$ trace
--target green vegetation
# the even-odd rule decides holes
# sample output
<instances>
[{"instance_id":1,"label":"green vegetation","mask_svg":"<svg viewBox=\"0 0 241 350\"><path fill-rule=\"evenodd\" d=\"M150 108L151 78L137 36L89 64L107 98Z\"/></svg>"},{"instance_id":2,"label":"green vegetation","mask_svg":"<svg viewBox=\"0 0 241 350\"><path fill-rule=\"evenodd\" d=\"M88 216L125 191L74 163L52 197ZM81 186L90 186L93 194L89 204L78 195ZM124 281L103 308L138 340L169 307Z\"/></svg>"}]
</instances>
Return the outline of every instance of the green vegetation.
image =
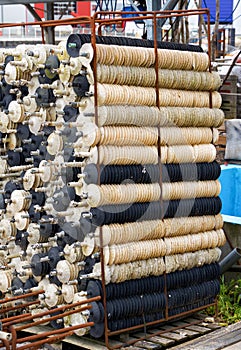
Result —
<instances>
[{"instance_id":1,"label":"green vegetation","mask_svg":"<svg viewBox=\"0 0 241 350\"><path fill-rule=\"evenodd\" d=\"M229 282L224 281L224 275L221 281L220 289L220 293L218 297L218 321L224 325L228 325L237 322L241 320L241 279L236 280L232 280ZM207 313L211 316L215 316L215 308L211 307L207 309Z\"/></svg>"}]
</instances>

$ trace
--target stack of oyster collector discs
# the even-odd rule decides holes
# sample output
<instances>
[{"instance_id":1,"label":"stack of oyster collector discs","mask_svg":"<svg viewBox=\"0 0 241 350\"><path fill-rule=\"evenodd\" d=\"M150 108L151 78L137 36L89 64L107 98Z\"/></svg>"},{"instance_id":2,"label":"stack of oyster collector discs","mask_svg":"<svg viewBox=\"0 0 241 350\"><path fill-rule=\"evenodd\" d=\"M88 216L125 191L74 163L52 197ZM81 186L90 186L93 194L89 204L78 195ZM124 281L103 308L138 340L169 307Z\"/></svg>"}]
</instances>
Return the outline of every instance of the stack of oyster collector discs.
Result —
<instances>
[{"instance_id":1,"label":"stack of oyster collector discs","mask_svg":"<svg viewBox=\"0 0 241 350\"><path fill-rule=\"evenodd\" d=\"M2 276L0 290L5 295L23 292L36 287L45 291L39 297L40 305L32 308L32 312L38 314L38 308L51 308L64 303L71 303L97 295L106 296L106 310L103 301L93 303L90 311L77 314L54 323L55 327L94 321L95 326L75 331L79 336L88 332L97 339L105 333L104 318L110 331L119 330L192 311L213 303L219 291L219 267L220 247L226 242L222 225L219 177L220 168L216 161L215 143L218 137L217 128L222 124L221 97L217 91L220 85L219 75L209 71L209 57L197 46L160 42L155 52L153 42L119 37L97 37L95 50L91 45L89 35L71 35L66 42L58 45L20 45L14 49L1 49L0 54L2 68L0 125L1 139L1 191L0 200L1 210L0 231Z\"/></svg>"}]
</instances>

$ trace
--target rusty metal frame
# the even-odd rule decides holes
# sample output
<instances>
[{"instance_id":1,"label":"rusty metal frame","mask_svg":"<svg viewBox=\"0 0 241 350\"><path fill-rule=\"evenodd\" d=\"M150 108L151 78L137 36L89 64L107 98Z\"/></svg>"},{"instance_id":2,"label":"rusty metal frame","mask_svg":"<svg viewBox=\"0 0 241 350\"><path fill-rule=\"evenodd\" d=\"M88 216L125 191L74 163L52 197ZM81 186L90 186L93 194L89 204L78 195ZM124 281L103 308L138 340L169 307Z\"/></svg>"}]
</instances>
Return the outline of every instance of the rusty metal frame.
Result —
<instances>
[{"instance_id":1,"label":"rusty metal frame","mask_svg":"<svg viewBox=\"0 0 241 350\"><path fill-rule=\"evenodd\" d=\"M17 332L25 330L33 326L46 323L46 320L43 318L37 321L33 322L27 323L27 321L32 321L36 318L47 316L49 316L47 321L51 321L68 316L72 314L91 309L92 306L89 303L100 300L102 298L99 296L93 298L82 300L78 302L70 304L66 304L44 312L33 315L27 313L23 315L19 315L1 319L3 331L11 333L13 339L9 340L0 340L5 345L6 349L16 350L17 348L21 350L30 349L39 349L39 346L45 343L52 343L65 338L66 337L73 334L75 330L79 329L93 326L95 322L89 322L82 324L67 327L56 330L56 329L31 336L23 338L18 338ZM26 342L33 341L33 342L20 346L18 345L26 341ZM64 311L62 313L52 316L50 315L60 311ZM24 294L17 297L17 299L24 298ZM8 300L9 298L7 298L0 301L4 304L4 300ZM25 307L24 303L20 306ZM36 295L36 292L32 293L32 294ZM73 310L65 311L69 309Z\"/></svg>"},{"instance_id":2,"label":"rusty metal frame","mask_svg":"<svg viewBox=\"0 0 241 350\"><path fill-rule=\"evenodd\" d=\"M209 9L198 9L196 10L176 10L154 11L146 11L138 13L138 16L124 18L115 16L120 16L124 13L120 11L104 11L96 12L93 17L80 17L57 20L49 20L42 22L15 23L6 23L0 24L0 28L9 27L13 27L25 25L36 25L40 26L42 34L42 42L45 43L44 30L47 27L54 27L62 25L77 25L86 24L90 25L91 33L91 42L94 53L92 64L94 79L94 92L95 122L98 126L98 100L97 77L96 42L96 34L102 35L102 27L125 22L132 22L136 20L152 20L154 32L154 44L155 60L156 82L155 86L156 92L156 107L159 107L158 69L157 41L158 19L163 18L169 18L178 17L207 15L208 41L209 71L211 71L211 44L210 39L211 35L210 24L210 13ZM174 316L168 316L168 306L166 302L165 317L162 319L136 326L123 329L113 332L109 331L108 326L106 305L105 272L104 260L103 243L102 229L100 226L100 242L101 264L101 277L103 292L103 297L102 301L104 306L105 315L104 319L105 339L105 344L108 349L117 349L123 345L117 345L110 347L109 338L113 336L143 328L147 326L155 325L189 315L195 312L203 310L210 306L216 306L217 302L212 303ZM65 333L60 331L54 340L62 338L74 332L70 328ZM100 165L98 156L97 166L98 172L98 185L100 185ZM161 175L160 148L160 139L158 142L158 150L160 173ZM32 348L37 347L42 344L43 340L39 340L32 344ZM124 14L136 15L136 11L129 11ZM212 106L212 94L210 90L210 109ZM10 349L10 345L4 340L7 350ZM134 344L133 339L124 345ZM25 326L20 326L15 329L20 330L25 328ZM160 174L160 186L162 186L162 177ZM167 298L166 282L164 292ZM28 349L28 347L22 346L20 350ZM165 331L161 331L156 334L161 334ZM59 315L51 317L59 318ZM9 325L13 327L11 320ZM37 336L31 339L38 339ZM178 329L176 326L172 329ZM72 313L67 311L66 314ZM162 196L160 200L162 204ZM139 339L149 338L147 337Z\"/></svg>"},{"instance_id":3,"label":"rusty metal frame","mask_svg":"<svg viewBox=\"0 0 241 350\"><path fill-rule=\"evenodd\" d=\"M187 10L167 11L141 12L139 17L123 18L103 18L103 16L117 15L121 15L121 12L107 11L98 12L95 14L91 23L91 41L94 52L94 56L92 66L94 77L94 91L95 113L95 121L98 126L98 95L96 74L97 68L96 63L96 32L100 35L102 34L101 30L104 26L126 21L134 21L138 19L146 20L151 18L153 22L154 34L155 67L156 75L156 105L159 109L159 98L158 75L157 35L157 20L160 18L167 18L200 15L206 14L208 19L208 44L209 66L209 71L211 71L211 45L210 38L211 34L210 27L210 16L209 9L205 9L201 10ZM102 230L100 226L101 267L102 271L101 277L103 294L103 302L105 313L104 324L105 322L105 344L108 349L117 349L122 347L122 345L130 345L136 342L138 339L128 341L124 344L119 344L114 346L110 346L109 339L112 336L118 335L143 328L147 326L155 325L189 315L195 312L203 310L210 306L217 306L216 302L185 312L179 314L174 316L168 316L167 292L166 283L165 284L166 305L165 312L165 316L163 319L115 331L111 332L108 328L106 304L105 274L103 248L103 243ZM160 138L159 136L158 147L158 151L160 171L160 187L162 184L160 154ZM98 159L97 165L98 173L98 185L100 185L100 171L99 156ZM212 94L210 90L210 109L212 106ZM136 14L135 12L131 11L126 14ZM163 201L161 196L160 200L162 205ZM159 334L164 333L162 330ZM97 24L98 26L96 31Z\"/></svg>"}]
</instances>

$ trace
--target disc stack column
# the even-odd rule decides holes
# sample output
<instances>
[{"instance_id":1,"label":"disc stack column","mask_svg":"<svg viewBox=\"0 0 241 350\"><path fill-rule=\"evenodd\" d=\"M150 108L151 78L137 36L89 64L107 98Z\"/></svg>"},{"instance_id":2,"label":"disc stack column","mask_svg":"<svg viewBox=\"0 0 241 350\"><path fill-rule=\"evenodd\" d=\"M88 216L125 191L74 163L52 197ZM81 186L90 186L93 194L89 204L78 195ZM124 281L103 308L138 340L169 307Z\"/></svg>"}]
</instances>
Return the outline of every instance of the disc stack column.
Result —
<instances>
[{"instance_id":1,"label":"disc stack column","mask_svg":"<svg viewBox=\"0 0 241 350\"><path fill-rule=\"evenodd\" d=\"M220 248L225 241L220 212L221 204L219 197L220 187L218 180L220 168L215 160L216 152L214 144L218 138L217 127L222 123L221 98L217 90L220 85L219 74L209 72L209 57L198 47L167 43L158 43L157 58L151 41L147 41L145 47L143 41L120 38L97 37L95 56L92 46L82 37L70 36L68 42L70 54L76 52L73 48L81 44L79 54L83 63L87 72L91 72L90 64L93 56L96 64L96 70L97 106L94 105L94 98L88 99L82 116L86 120L82 138L89 141L84 146L90 146L82 176L88 204L91 208L83 217L88 219L92 226L91 231L95 239L95 251L102 247L101 262L95 264L87 286L88 296L103 295L106 319L106 332L111 335L120 330L168 319L213 304L219 291L219 266ZM160 109L156 107L156 72L154 66L158 58L158 89ZM104 320L96 323L96 329L101 330ZM80 157L84 155L81 148L76 154ZM103 331L98 332L92 336L101 336ZM97 108L97 118L92 117ZM90 92L94 92L94 88L90 87Z\"/></svg>"}]
</instances>

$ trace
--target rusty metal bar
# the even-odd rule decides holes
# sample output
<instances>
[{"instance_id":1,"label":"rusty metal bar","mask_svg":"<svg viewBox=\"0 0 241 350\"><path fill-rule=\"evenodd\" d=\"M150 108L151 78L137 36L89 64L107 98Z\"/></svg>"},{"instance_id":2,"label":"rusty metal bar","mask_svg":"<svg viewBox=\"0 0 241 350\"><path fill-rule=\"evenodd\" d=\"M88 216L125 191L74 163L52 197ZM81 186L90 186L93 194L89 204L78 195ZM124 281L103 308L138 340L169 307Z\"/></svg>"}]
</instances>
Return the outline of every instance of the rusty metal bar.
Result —
<instances>
[{"instance_id":1,"label":"rusty metal bar","mask_svg":"<svg viewBox=\"0 0 241 350\"><path fill-rule=\"evenodd\" d=\"M41 302L38 300L30 302L29 302L22 304L7 308L4 308L0 310L0 314L2 314L10 311L14 311L18 309L24 308L35 304L39 304Z\"/></svg>"},{"instance_id":2,"label":"rusty metal bar","mask_svg":"<svg viewBox=\"0 0 241 350\"><path fill-rule=\"evenodd\" d=\"M131 20L135 20L144 17L144 19L148 19L148 15L150 16L154 14L158 15L159 18L176 17L183 16L206 14L210 11L207 7L202 9L180 10L173 10L151 11L140 11L136 17L126 18L119 17L115 18L104 18L104 20L114 21ZM106 15L106 16L113 15L120 15L120 16L124 13L121 11L97 11L93 16L95 23L99 23L99 22L103 21L103 16L101 19L101 16ZM135 11L125 11L125 14L130 14L135 15L138 13ZM99 14L100 16L98 19Z\"/></svg>"},{"instance_id":3,"label":"rusty metal bar","mask_svg":"<svg viewBox=\"0 0 241 350\"><path fill-rule=\"evenodd\" d=\"M33 315L26 317L24 321L29 321L35 319L33 318L43 317L59 311L64 311L62 310L68 309L85 304L87 304L93 301L97 301L100 300L101 297L99 296L97 297L96 297L80 301L73 304L66 304L62 306L40 313L36 315ZM13 324L15 322L11 322L4 324L4 326L9 326ZM80 308L76 310L78 311L79 309L81 312L81 308ZM51 319L50 317L49 321ZM58 316L57 319L59 316L58 314ZM46 323L46 320L45 321Z\"/></svg>"},{"instance_id":4,"label":"rusty metal bar","mask_svg":"<svg viewBox=\"0 0 241 350\"><path fill-rule=\"evenodd\" d=\"M25 313L27 314L16 315L11 317L0 319L0 320L3 325L4 328L4 324L2 323L9 321L7 322L14 320L14 321L19 319L24 321L23 319L26 317L31 315L31 313Z\"/></svg>"},{"instance_id":5,"label":"rusty metal bar","mask_svg":"<svg viewBox=\"0 0 241 350\"><path fill-rule=\"evenodd\" d=\"M72 314L83 311L90 309L91 309L91 305L87 305L81 308L68 311L64 312L60 314L55 315L48 318L48 321L52 321L57 319L60 318L71 315ZM27 324L26 324L19 326L16 327L16 331L19 331L29 327L33 326L33 323L29 323ZM35 320L34 325L38 325L44 323L46 323L46 319L42 319L37 321L36 322ZM38 315L33 315L36 317L38 317Z\"/></svg>"},{"instance_id":6,"label":"rusty metal bar","mask_svg":"<svg viewBox=\"0 0 241 350\"><path fill-rule=\"evenodd\" d=\"M144 327L142 326L149 326L156 325L167 321L164 318L160 320L157 320L144 324L131 327L124 329L119 330L117 331L109 332L109 336L118 335L125 332L132 331L142 328ZM173 320L179 318L177 317L187 316L195 312L203 310L207 308L208 307L217 305L215 304L217 303L212 303L192 310L184 312L181 313L173 316L169 316L168 319L169 320Z\"/></svg>"},{"instance_id":7,"label":"rusty metal bar","mask_svg":"<svg viewBox=\"0 0 241 350\"><path fill-rule=\"evenodd\" d=\"M106 293L105 284L105 267L104 263L103 240L103 234L102 227L100 227L100 254L101 260L100 258L101 270L101 276L102 288L103 298L102 300L104 308L104 316L105 338L105 342L107 347L109 347L108 334L107 309ZM95 123L98 127L98 98L97 75L97 62L96 51L97 53L96 46L95 24L94 20L92 20L91 25L92 36L91 41L93 48L94 53L93 58L92 67L94 79L94 98L95 118ZM100 170L99 153L99 149L98 151L97 167L98 177L98 185L100 185Z\"/></svg>"},{"instance_id":8,"label":"rusty metal bar","mask_svg":"<svg viewBox=\"0 0 241 350\"><path fill-rule=\"evenodd\" d=\"M5 350L10 350L10 344L8 340L1 340L1 341L4 345L5 346Z\"/></svg>"},{"instance_id":9,"label":"rusty metal bar","mask_svg":"<svg viewBox=\"0 0 241 350\"><path fill-rule=\"evenodd\" d=\"M39 333L41 334L37 334L30 336L26 336L28 337L18 339L17 344L27 341L35 340L42 337L48 337L48 336L60 334L66 332L73 331L78 329L83 328L94 326L94 322L87 322L87 323L75 325L76 326L71 326L64 328L59 329L57 330L55 329L51 331L45 332Z\"/></svg>"},{"instance_id":10,"label":"rusty metal bar","mask_svg":"<svg viewBox=\"0 0 241 350\"><path fill-rule=\"evenodd\" d=\"M81 23L89 22L91 17L86 17L80 16L78 17L65 19L57 20L35 21L37 22L35 22L9 23L2 23L0 24L0 28L9 27L16 27L26 25L38 26L42 27L55 26L71 24L77 24L81 21L83 22Z\"/></svg>"},{"instance_id":11,"label":"rusty metal bar","mask_svg":"<svg viewBox=\"0 0 241 350\"><path fill-rule=\"evenodd\" d=\"M30 297L35 296L39 294L44 293L44 290L37 290L39 291L34 291L29 293L23 294L9 298L2 299L0 300L0 304L2 304L13 301L21 299Z\"/></svg>"},{"instance_id":12,"label":"rusty metal bar","mask_svg":"<svg viewBox=\"0 0 241 350\"><path fill-rule=\"evenodd\" d=\"M14 348L12 350L18 349L19 350L31 349L30 350L36 349L36 350L40 349L39 346L47 343L50 344L65 338L68 336L71 336L73 333L73 331L68 331L70 332L66 332L63 334L61 334L57 336L53 336L47 340L48 339L42 339L44 340L37 341L33 343L27 344L20 347Z\"/></svg>"},{"instance_id":13,"label":"rusty metal bar","mask_svg":"<svg viewBox=\"0 0 241 350\"><path fill-rule=\"evenodd\" d=\"M4 23L0 24L0 28L11 27L16 27L26 25L40 26L41 28L53 26L66 25L70 24L74 25L78 24L91 23L91 20L94 19L95 23L103 23L103 19L98 19L97 17L99 14L104 15L109 15L111 14L120 15L123 13L120 11L103 11L101 12L96 12L93 17L85 17L81 16L73 18L64 19L58 20L52 20L31 22L19 23ZM210 11L207 9L203 9L201 10L191 10L161 11L145 11L141 12L137 17L125 18L116 18L116 20L112 18L106 18L104 19L106 23L113 22L113 23L127 21L134 21L140 19L144 20L153 18L153 14L155 14L160 18L166 18L197 15L206 14ZM136 11L129 11L124 14L136 14Z\"/></svg>"},{"instance_id":14,"label":"rusty metal bar","mask_svg":"<svg viewBox=\"0 0 241 350\"><path fill-rule=\"evenodd\" d=\"M134 339L129 341L125 343L126 346L126 344L130 345L133 344L139 340L143 340L148 339L152 337L162 335L166 333L168 331L166 330L162 330L149 334L144 334L146 335L138 338L139 339ZM202 322L201 318L200 320L187 323L187 326L193 325L197 325L201 323ZM176 330L185 328L185 326L181 325L183 326L176 326L172 327L169 331L174 331ZM113 346L112 349L117 349L119 348L118 344L117 346ZM175 317L178 318L178 315Z\"/></svg>"}]
</instances>

